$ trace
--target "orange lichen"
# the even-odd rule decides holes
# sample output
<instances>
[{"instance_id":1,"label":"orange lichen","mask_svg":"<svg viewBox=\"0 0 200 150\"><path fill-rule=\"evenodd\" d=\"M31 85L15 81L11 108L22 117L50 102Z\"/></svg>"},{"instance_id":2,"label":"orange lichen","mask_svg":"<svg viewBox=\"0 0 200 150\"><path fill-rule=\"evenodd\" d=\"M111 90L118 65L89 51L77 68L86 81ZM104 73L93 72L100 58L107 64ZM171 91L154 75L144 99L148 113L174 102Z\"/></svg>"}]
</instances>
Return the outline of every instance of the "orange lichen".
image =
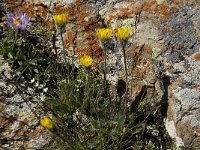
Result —
<instances>
[{"instance_id":1,"label":"orange lichen","mask_svg":"<svg viewBox=\"0 0 200 150\"><path fill-rule=\"evenodd\" d=\"M77 6L81 6L83 4L83 0L76 0L75 3Z\"/></svg>"},{"instance_id":2,"label":"orange lichen","mask_svg":"<svg viewBox=\"0 0 200 150\"><path fill-rule=\"evenodd\" d=\"M174 7L172 9L172 13L174 13L178 11L178 8Z\"/></svg>"},{"instance_id":3,"label":"orange lichen","mask_svg":"<svg viewBox=\"0 0 200 150\"><path fill-rule=\"evenodd\" d=\"M136 68L132 71L132 75L137 78L141 78L143 74L144 73L140 70L142 69Z\"/></svg>"},{"instance_id":4,"label":"orange lichen","mask_svg":"<svg viewBox=\"0 0 200 150\"><path fill-rule=\"evenodd\" d=\"M67 34L67 39L64 40L64 44L65 48L69 48L71 44L74 44L74 41L76 37L73 33L73 32L68 31Z\"/></svg>"},{"instance_id":5,"label":"orange lichen","mask_svg":"<svg viewBox=\"0 0 200 150\"><path fill-rule=\"evenodd\" d=\"M92 46L90 46L92 54L92 55L96 60L100 62L100 61L104 60L105 57L103 52L99 45L99 43L97 43L93 44Z\"/></svg>"},{"instance_id":6,"label":"orange lichen","mask_svg":"<svg viewBox=\"0 0 200 150\"><path fill-rule=\"evenodd\" d=\"M48 16L47 15L47 12L45 8L40 6L39 5L36 9L36 13L44 17Z\"/></svg>"},{"instance_id":7,"label":"orange lichen","mask_svg":"<svg viewBox=\"0 0 200 150\"><path fill-rule=\"evenodd\" d=\"M86 22L87 21L82 22L81 26L82 26L84 30L90 31L94 31L97 27L97 23L96 20L90 20L92 21Z\"/></svg>"},{"instance_id":8,"label":"orange lichen","mask_svg":"<svg viewBox=\"0 0 200 150\"><path fill-rule=\"evenodd\" d=\"M179 0L175 0L171 3L176 6L180 6L180 1Z\"/></svg>"},{"instance_id":9,"label":"orange lichen","mask_svg":"<svg viewBox=\"0 0 200 150\"><path fill-rule=\"evenodd\" d=\"M7 0L6 5L6 6L8 9L12 9L16 7L16 6L20 6L22 2L21 0Z\"/></svg>"},{"instance_id":10,"label":"orange lichen","mask_svg":"<svg viewBox=\"0 0 200 150\"><path fill-rule=\"evenodd\" d=\"M200 91L200 85L196 85L195 88L199 93Z\"/></svg>"},{"instance_id":11,"label":"orange lichen","mask_svg":"<svg viewBox=\"0 0 200 150\"><path fill-rule=\"evenodd\" d=\"M133 15L133 11L128 11L130 10L125 9L125 11L121 11L115 14L109 16L107 20L109 23L114 19L118 18L121 19L125 19L132 15Z\"/></svg>"},{"instance_id":12,"label":"orange lichen","mask_svg":"<svg viewBox=\"0 0 200 150\"><path fill-rule=\"evenodd\" d=\"M150 18L147 16L143 16L144 21L145 20L148 20Z\"/></svg>"},{"instance_id":13,"label":"orange lichen","mask_svg":"<svg viewBox=\"0 0 200 150\"><path fill-rule=\"evenodd\" d=\"M62 14L66 13L66 8L63 8L62 6L56 5L58 6L55 6L52 8L52 12L55 14Z\"/></svg>"},{"instance_id":14,"label":"orange lichen","mask_svg":"<svg viewBox=\"0 0 200 150\"><path fill-rule=\"evenodd\" d=\"M152 48L148 47L146 47L145 45L144 50L147 54L152 55Z\"/></svg>"},{"instance_id":15,"label":"orange lichen","mask_svg":"<svg viewBox=\"0 0 200 150\"><path fill-rule=\"evenodd\" d=\"M68 37L65 41L65 48L69 48L70 45L73 44L77 37L76 38L75 32L84 32L83 36L84 42L89 45L86 47L77 47L77 45L73 45L74 49L76 50L76 54L81 55L87 54L93 56L99 60L103 60L104 56L102 51L99 45L99 41L96 39L94 31L96 28L101 26L102 22L96 18L95 14L89 14L88 9L89 11L89 6L82 1L84 0L75 0L76 7L66 6L64 7L60 5L53 6L52 11L53 14L58 14L65 13L69 15L69 20L73 20L73 24L77 27L71 31L67 32ZM177 12L181 4L182 4L180 0L175 0L169 4L165 3L158 5L155 0L147 2L140 2L139 5L137 0L131 0L128 7L116 10L112 10L107 18L109 24L113 19L125 19L131 17L134 15L138 15L144 12L143 19L149 19L152 15L159 16L159 19L153 19L152 22L158 21L170 18L172 13ZM29 17L39 17L40 23L42 27L50 29L53 27L53 23L46 18L48 11L45 7L37 5L37 6L32 3L28 2L23 2L20 0L7 0L7 7L15 12L19 12L23 13L26 12ZM142 50L151 55L151 48L146 48ZM170 13L169 9L169 5L174 6ZM190 4L193 0L187 0ZM137 54L141 52L136 52L135 55L139 55ZM14 7L15 4L18 7ZM165 30L171 30L170 28Z\"/></svg>"},{"instance_id":16,"label":"orange lichen","mask_svg":"<svg viewBox=\"0 0 200 150\"><path fill-rule=\"evenodd\" d=\"M15 13L23 13L27 11L28 9L28 4L26 3L24 3L18 6L19 7L15 7L11 10Z\"/></svg>"},{"instance_id":17,"label":"orange lichen","mask_svg":"<svg viewBox=\"0 0 200 150\"><path fill-rule=\"evenodd\" d=\"M72 18L76 13L72 7L68 6L65 8L66 13L67 13L69 18Z\"/></svg>"},{"instance_id":18,"label":"orange lichen","mask_svg":"<svg viewBox=\"0 0 200 150\"><path fill-rule=\"evenodd\" d=\"M193 3L192 6L197 6L195 7L200 6L200 3Z\"/></svg>"},{"instance_id":19,"label":"orange lichen","mask_svg":"<svg viewBox=\"0 0 200 150\"><path fill-rule=\"evenodd\" d=\"M2 127L7 126L8 126L14 122L16 120L12 117L0 116L0 120L1 124Z\"/></svg>"},{"instance_id":20,"label":"orange lichen","mask_svg":"<svg viewBox=\"0 0 200 150\"><path fill-rule=\"evenodd\" d=\"M196 2L193 0L184 0L187 2L185 3L192 4Z\"/></svg>"},{"instance_id":21,"label":"orange lichen","mask_svg":"<svg viewBox=\"0 0 200 150\"><path fill-rule=\"evenodd\" d=\"M71 31L67 31L67 39L65 39L64 44L65 44L65 48L67 48L71 45L73 45L74 51L77 56L81 57L85 55L93 56L91 57L94 59L96 60L94 61L101 61L103 56L103 53L99 45L99 43L98 39L96 39L94 31L94 29L96 29L98 25L98 20L94 17L90 17L86 22L85 18L89 16L93 16L92 14L88 14L88 9L84 3L82 3L82 0L78 0L74 3L76 3L76 8L74 9L70 8L72 7L67 7L66 12L73 14L68 16L70 17L73 16L73 21L77 28L75 28ZM75 33L78 31L79 33L80 31L84 33L83 36L82 34L85 44L86 42L88 46L83 46L79 45L79 48L74 42L77 37ZM59 11L61 10L57 8L53 10Z\"/></svg>"},{"instance_id":22,"label":"orange lichen","mask_svg":"<svg viewBox=\"0 0 200 150\"><path fill-rule=\"evenodd\" d=\"M36 128L35 130L31 130L28 134L29 137L37 137L41 135L44 131L44 129L42 128Z\"/></svg>"},{"instance_id":23,"label":"orange lichen","mask_svg":"<svg viewBox=\"0 0 200 150\"><path fill-rule=\"evenodd\" d=\"M152 1L150 2L144 2L142 6L143 7L143 11L147 12L154 15L163 15L167 17L170 17L167 15L170 15L170 12L168 11L169 5L165 4L161 5L158 9L158 3L157 5L156 1Z\"/></svg>"},{"instance_id":24,"label":"orange lichen","mask_svg":"<svg viewBox=\"0 0 200 150\"><path fill-rule=\"evenodd\" d=\"M130 10L127 8L121 8L120 11L124 12L128 12Z\"/></svg>"},{"instance_id":25,"label":"orange lichen","mask_svg":"<svg viewBox=\"0 0 200 150\"><path fill-rule=\"evenodd\" d=\"M172 17L170 16L160 16L160 21L167 20L165 19L170 19Z\"/></svg>"},{"instance_id":26,"label":"orange lichen","mask_svg":"<svg viewBox=\"0 0 200 150\"><path fill-rule=\"evenodd\" d=\"M85 11L81 11L83 12L80 12L78 18L77 19L77 23L80 24L83 22L84 22L85 17L89 16L87 15L89 14Z\"/></svg>"},{"instance_id":27,"label":"orange lichen","mask_svg":"<svg viewBox=\"0 0 200 150\"><path fill-rule=\"evenodd\" d=\"M12 2L11 0L7 2L6 5L9 10L15 14L18 14L27 13L25 14L31 18L35 16L35 14L34 9L35 5L29 2L26 2L22 3L24 2L19 2L17 1L12 3Z\"/></svg>"},{"instance_id":28,"label":"orange lichen","mask_svg":"<svg viewBox=\"0 0 200 150\"><path fill-rule=\"evenodd\" d=\"M28 16L31 18L37 17L36 16L36 12L35 14L34 7L36 7L32 4L30 4L26 7L28 7L28 10L25 12L27 15ZM43 17L43 16L42 15L42 17Z\"/></svg>"},{"instance_id":29,"label":"orange lichen","mask_svg":"<svg viewBox=\"0 0 200 150\"><path fill-rule=\"evenodd\" d=\"M196 54L195 54L193 58L194 60L199 61L200 59L200 53Z\"/></svg>"},{"instance_id":30,"label":"orange lichen","mask_svg":"<svg viewBox=\"0 0 200 150\"><path fill-rule=\"evenodd\" d=\"M98 40L94 40L93 42L94 42L93 44L87 47L83 48L76 48L75 53L77 55L80 57L84 56L85 55L89 55L91 56L98 61L98 62L103 60L104 59L104 55L102 50L99 45Z\"/></svg>"},{"instance_id":31,"label":"orange lichen","mask_svg":"<svg viewBox=\"0 0 200 150\"><path fill-rule=\"evenodd\" d=\"M91 50L87 48L81 48L83 49L79 48L76 48L75 51L75 55L79 56L80 57L84 56L84 54L87 55L91 55Z\"/></svg>"},{"instance_id":32,"label":"orange lichen","mask_svg":"<svg viewBox=\"0 0 200 150\"><path fill-rule=\"evenodd\" d=\"M200 134L200 128L196 128L198 129L195 129L198 134Z\"/></svg>"},{"instance_id":33,"label":"orange lichen","mask_svg":"<svg viewBox=\"0 0 200 150\"><path fill-rule=\"evenodd\" d=\"M157 14L161 14L166 16L170 15L170 13L168 9L169 7L169 5L165 4L164 3L161 7L161 8L157 13Z\"/></svg>"},{"instance_id":34,"label":"orange lichen","mask_svg":"<svg viewBox=\"0 0 200 150\"><path fill-rule=\"evenodd\" d=\"M54 27L54 23L49 21L42 21L41 24L42 27L48 29L52 29Z\"/></svg>"}]
</instances>

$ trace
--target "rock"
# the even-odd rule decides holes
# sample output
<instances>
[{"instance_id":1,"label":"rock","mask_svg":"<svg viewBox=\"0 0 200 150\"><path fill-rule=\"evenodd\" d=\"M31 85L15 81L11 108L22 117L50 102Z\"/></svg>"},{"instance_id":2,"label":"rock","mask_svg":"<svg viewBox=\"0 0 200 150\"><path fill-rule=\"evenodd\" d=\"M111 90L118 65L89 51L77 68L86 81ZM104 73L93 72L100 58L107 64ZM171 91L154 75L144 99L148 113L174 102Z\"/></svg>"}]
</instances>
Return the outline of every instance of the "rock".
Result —
<instances>
[{"instance_id":1,"label":"rock","mask_svg":"<svg viewBox=\"0 0 200 150\"><path fill-rule=\"evenodd\" d=\"M172 137L176 140L176 143L179 143L178 145L182 146L185 148L198 149L199 145L199 141L198 140L199 134L197 129L200 127L199 111L200 103L200 92L197 88L200 83L199 67L200 63L197 61L195 61L190 58L188 58L188 59L191 71L185 71L179 74L179 78L175 81L171 83L169 90L170 96L169 95L168 116L168 121L174 124L175 129L175 133L173 133L176 137ZM179 62L181 63L176 65L180 65L180 67L182 62ZM166 127L168 123L166 121Z\"/></svg>"},{"instance_id":2,"label":"rock","mask_svg":"<svg viewBox=\"0 0 200 150\"><path fill-rule=\"evenodd\" d=\"M171 48L171 53L167 54L171 65L171 69L165 65L165 69L172 73L171 76L177 75L176 79L171 79L171 83L169 86L168 108L167 115L166 127L171 137L175 140L177 149L182 149L180 148L189 149L200 149L199 138L199 134L197 129L200 127L199 113L200 107L200 92L197 87L200 83L199 77L199 71L200 71L198 59L194 59L194 56L198 56L198 53L200 49L200 42L198 38L198 31L196 28L194 21L198 18L196 14L199 14L199 9L194 7L184 6L186 7L181 8L179 13L175 14L175 17L170 20L166 21L164 24L165 27L172 27L173 29L169 32L165 32L163 38L164 36L165 45Z\"/></svg>"},{"instance_id":3,"label":"rock","mask_svg":"<svg viewBox=\"0 0 200 150\"><path fill-rule=\"evenodd\" d=\"M65 36L65 47L69 53L74 50L78 61L78 58L84 55L92 55L97 65L102 64L105 57L95 33L95 29L101 27L110 27L114 29L121 27L127 27L131 29L133 33L132 37L128 41L126 48L129 88L130 100L134 105L134 100L140 97L141 93L146 93L144 99L152 102L152 111L160 107L163 119L165 117L165 125L168 132L171 137L175 141L176 149L200 149L200 122L199 118L200 102L200 78L199 74L200 70L200 36L199 32L200 24L200 12L199 1L192 0L184 1L177 0L173 1L169 0L157 0L151 1L143 0L137 1L108 0L94 1L72 0L64 1L57 0L53 1L35 1L35 4L42 3L54 14L61 13L69 13L69 26L66 27L67 36ZM124 61L122 50L119 43L112 38L111 47L118 48L118 51L114 51L110 47L108 57L108 68L96 67L107 71L107 79L110 79L112 84L120 89L120 85L125 85ZM11 118L16 117L17 111L21 121L31 115L31 111L26 109L29 107L23 102L23 98L16 94L2 102L0 106L8 106L6 110L12 117L3 116L2 122L10 127L13 123L18 130L20 125ZM38 13L38 14L45 24L43 27L48 29L53 27L53 23L51 20L51 14L46 15ZM5 95L11 91L6 84L5 80L0 78L0 85ZM62 48L61 39L57 38L56 46ZM6 69L5 75L10 79L12 78L9 69ZM122 87L122 92L118 91L118 95L122 97L124 93ZM30 16L33 12L30 8L27 12ZM22 104L14 105L14 100ZM32 143L38 144L34 137ZM33 131L31 135L39 135ZM21 6L17 11L22 11ZM48 11L44 8L40 8L44 11ZM96 18L97 12L98 14L100 18ZM20 105L24 108L20 110ZM6 92L5 88L9 89ZM36 105L32 104L33 108Z\"/></svg>"},{"instance_id":4,"label":"rock","mask_svg":"<svg viewBox=\"0 0 200 150\"><path fill-rule=\"evenodd\" d=\"M1 146L0 144L0 149L14 149L18 150L23 149L37 149L42 147L47 144L52 143L51 138L51 134L43 129L39 124L39 117L42 113L42 107L37 104L41 102L40 97L36 96L31 97L26 94L21 93L17 90L21 86L15 86L7 81L12 80L15 73L8 65L3 59L1 59L0 68L0 74L4 74L6 76L1 76L0 85L0 122L0 129L1 127L0 136L1 134L0 140Z\"/></svg>"}]
</instances>

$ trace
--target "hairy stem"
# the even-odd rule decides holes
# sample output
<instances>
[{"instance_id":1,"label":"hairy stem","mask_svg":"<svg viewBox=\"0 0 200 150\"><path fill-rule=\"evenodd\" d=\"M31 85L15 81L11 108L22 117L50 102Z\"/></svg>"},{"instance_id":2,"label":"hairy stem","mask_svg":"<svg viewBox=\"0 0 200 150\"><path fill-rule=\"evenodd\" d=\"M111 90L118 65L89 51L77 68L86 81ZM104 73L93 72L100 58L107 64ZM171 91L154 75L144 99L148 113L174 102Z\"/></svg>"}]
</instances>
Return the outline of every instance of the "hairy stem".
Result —
<instances>
[{"instance_id":1,"label":"hairy stem","mask_svg":"<svg viewBox=\"0 0 200 150\"><path fill-rule=\"evenodd\" d=\"M67 62L66 58L67 58L66 52L64 46L64 41L62 31L62 29L60 29L60 33L62 44L62 46L63 50L62 48L63 54L64 57L63 57L66 68L67 68ZM67 70L68 72L68 69Z\"/></svg>"},{"instance_id":2,"label":"hairy stem","mask_svg":"<svg viewBox=\"0 0 200 150\"><path fill-rule=\"evenodd\" d=\"M122 43L122 47L124 60L125 74L126 90L127 93L128 87L128 77L127 64L126 60L127 58L126 59L125 47L125 43Z\"/></svg>"}]
</instances>

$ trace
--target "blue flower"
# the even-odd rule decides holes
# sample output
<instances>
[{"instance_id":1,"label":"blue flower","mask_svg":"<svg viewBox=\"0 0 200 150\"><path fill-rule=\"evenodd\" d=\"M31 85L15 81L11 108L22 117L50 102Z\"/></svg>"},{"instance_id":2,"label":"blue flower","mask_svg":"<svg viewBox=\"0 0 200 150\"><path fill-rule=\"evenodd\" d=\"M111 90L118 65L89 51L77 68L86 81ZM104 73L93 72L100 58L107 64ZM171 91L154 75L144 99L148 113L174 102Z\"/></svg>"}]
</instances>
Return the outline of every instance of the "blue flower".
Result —
<instances>
[{"instance_id":1,"label":"blue flower","mask_svg":"<svg viewBox=\"0 0 200 150\"><path fill-rule=\"evenodd\" d=\"M10 13L7 17L8 23L9 26L19 29L23 29L27 26L31 24L30 21L29 17L25 14L17 15L11 13L11 15Z\"/></svg>"}]
</instances>

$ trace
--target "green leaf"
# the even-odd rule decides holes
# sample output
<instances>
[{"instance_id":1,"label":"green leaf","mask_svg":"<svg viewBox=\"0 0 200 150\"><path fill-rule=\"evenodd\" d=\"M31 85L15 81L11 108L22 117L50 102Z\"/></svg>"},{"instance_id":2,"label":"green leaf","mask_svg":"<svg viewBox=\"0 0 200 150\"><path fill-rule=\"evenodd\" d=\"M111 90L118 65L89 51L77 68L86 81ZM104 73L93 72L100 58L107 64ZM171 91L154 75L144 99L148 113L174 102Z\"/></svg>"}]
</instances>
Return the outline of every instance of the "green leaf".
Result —
<instances>
[{"instance_id":1,"label":"green leaf","mask_svg":"<svg viewBox=\"0 0 200 150\"><path fill-rule=\"evenodd\" d=\"M39 73L38 69L33 69L35 73Z\"/></svg>"},{"instance_id":2,"label":"green leaf","mask_svg":"<svg viewBox=\"0 0 200 150\"><path fill-rule=\"evenodd\" d=\"M93 126L95 129L96 130L98 130L100 127L100 123L101 122L94 120L91 122Z\"/></svg>"},{"instance_id":3,"label":"green leaf","mask_svg":"<svg viewBox=\"0 0 200 150\"><path fill-rule=\"evenodd\" d=\"M23 69L24 71L24 67L22 66L16 69L17 72L22 72Z\"/></svg>"}]
</instances>

